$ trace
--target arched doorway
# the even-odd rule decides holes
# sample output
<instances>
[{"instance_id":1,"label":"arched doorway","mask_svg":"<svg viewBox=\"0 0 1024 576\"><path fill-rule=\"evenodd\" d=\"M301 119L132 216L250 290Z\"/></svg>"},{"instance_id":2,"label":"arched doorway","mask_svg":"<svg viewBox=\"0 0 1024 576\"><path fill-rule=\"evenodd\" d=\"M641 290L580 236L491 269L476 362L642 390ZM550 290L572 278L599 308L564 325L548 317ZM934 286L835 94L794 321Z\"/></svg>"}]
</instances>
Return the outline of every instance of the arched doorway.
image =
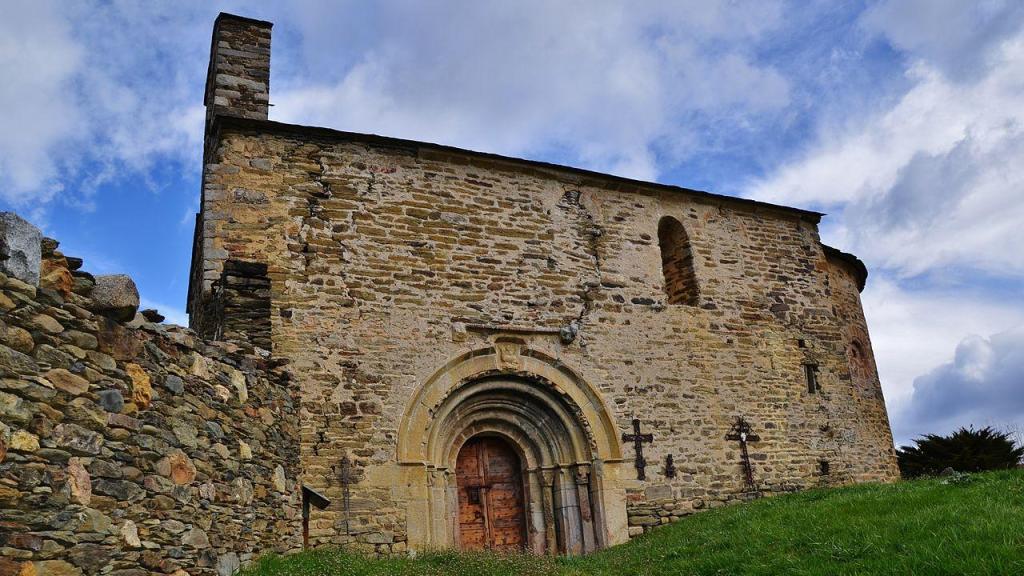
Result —
<instances>
[{"instance_id":1,"label":"arched doorway","mask_svg":"<svg viewBox=\"0 0 1024 576\"><path fill-rule=\"evenodd\" d=\"M520 473L524 530L522 548L540 554L581 554L628 540L622 451L617 429L598 392L559 361L518 343L502 340L491 347L470 351L454 359L432 375L410 399L398 437L398 458L408 492L408 541L411 549L487 546L487 539L477 534L474 540L461 538L461 502L477 495L461 490L460 467L470 467L462 459L462 448L481 438L498 439L515 454ZM491 546L503 545L494 538Z\"/></svg>"},{"instance_id":2,"label":"arched doorway","mask_svg":"<svg viewBox=\"0 0 1024 576\"><path fill-rule=\"evenodd\" d=\"M526 543L525 530L524 494L522 476L523 472L519 457L508 442L496 436L476 436L467 441L459 451L456 467L456 477L458 492L459 545L463 549L490 549L504 551L518 551L523 549Z\"/></svg>"}]
</instances>

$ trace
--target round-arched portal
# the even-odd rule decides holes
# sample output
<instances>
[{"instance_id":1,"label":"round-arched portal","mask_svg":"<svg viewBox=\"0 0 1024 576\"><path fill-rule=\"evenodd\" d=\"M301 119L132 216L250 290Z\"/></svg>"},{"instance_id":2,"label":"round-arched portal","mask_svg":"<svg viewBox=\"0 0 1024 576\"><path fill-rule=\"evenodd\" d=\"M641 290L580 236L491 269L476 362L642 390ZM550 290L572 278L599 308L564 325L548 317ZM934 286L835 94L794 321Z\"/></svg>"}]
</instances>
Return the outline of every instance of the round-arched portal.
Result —
<instances>
[{"instance_id":1,"label":"round-arched portal","mask_svg":"<svg viewBox=\"0 0 1024 576\"><path fill-rule=\"evenodd\" d=\"M579 554L626 540L624 491L617 482L622 453L612 421L598 393L560 363L528 349L501 343L492 348L470 353L449 363L418 390L407 410L399 438L399 461L403 466L424 468L423 497L409 502L409 545L427 547L461 546L480 540L479 526L462 523L462 512L482 513L481 523L490 520L483 511L462 506L474 494L459 487L467 448L486 438L505 446L516 456L521 474L524 548L537 553ZM420 476L410 473L410 485ZM460 533L468 525L473 535Z\"/></svg>"}]
</instances>

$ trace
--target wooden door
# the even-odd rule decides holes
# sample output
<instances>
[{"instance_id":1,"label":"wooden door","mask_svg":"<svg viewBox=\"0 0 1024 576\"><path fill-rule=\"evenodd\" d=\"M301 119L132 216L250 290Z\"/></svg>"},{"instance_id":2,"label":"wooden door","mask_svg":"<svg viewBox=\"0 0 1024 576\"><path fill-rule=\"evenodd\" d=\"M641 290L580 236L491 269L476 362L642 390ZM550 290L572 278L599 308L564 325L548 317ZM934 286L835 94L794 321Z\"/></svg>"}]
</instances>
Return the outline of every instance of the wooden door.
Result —
<instances>
[{"instance_id":1,"label":"wooden door","mask_svg":"<svg viewBox=\"0 0 1024 576\"><path fill-rule=\"evenodd\" d=\"M518 456L507 442L494 437L480 437L469 440L461 449L458 456L456 470L459 505L460 544L463 549L519 550L523 548L525 530L522 473Z\"/></svg>"}]
</instances>

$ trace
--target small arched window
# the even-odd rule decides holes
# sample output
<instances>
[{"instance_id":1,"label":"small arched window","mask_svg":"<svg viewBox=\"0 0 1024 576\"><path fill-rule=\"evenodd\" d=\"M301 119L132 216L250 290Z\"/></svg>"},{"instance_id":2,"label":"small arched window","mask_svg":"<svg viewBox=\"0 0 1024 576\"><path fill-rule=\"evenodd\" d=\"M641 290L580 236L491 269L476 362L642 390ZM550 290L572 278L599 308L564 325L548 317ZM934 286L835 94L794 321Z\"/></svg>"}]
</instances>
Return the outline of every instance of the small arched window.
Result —
<instances>
[{"instance_id":1,"label":"small arched window","mask_svg":"<svg viewBox=\"0 0 1024 576\"><path fill-rule=\"evenodd\" d=\"M862 384L871 380L874 374L865 346L860 340L855 338L850 343L848 350L848 359L851 372L855 383Z\"/></svg>"},{"instance_id":2,"label":"small arched window","mask_svg":"<svg viewBox=\"0 0 1024 576\"><path fill-rule=\"evenodd\" d=\"M660 220L658 230L659 245L661 252L662 268L664 279L664 287L668 304L697 305L699 292L693 265L693 256L689 240L685 230L678 220L670 216L665 216Z\"/></svg>"},{"instance_id":3,"label":"small arched window","mask_svg":"<svg viewBox=\"0 0 1024 576\"><path fill-rule=\"evenodd\" d=\"M850 355L851 361L858 363L864 363L865 355L863 346L859 340L853 339L850 345Z\"/></svg>"}]
</instances>

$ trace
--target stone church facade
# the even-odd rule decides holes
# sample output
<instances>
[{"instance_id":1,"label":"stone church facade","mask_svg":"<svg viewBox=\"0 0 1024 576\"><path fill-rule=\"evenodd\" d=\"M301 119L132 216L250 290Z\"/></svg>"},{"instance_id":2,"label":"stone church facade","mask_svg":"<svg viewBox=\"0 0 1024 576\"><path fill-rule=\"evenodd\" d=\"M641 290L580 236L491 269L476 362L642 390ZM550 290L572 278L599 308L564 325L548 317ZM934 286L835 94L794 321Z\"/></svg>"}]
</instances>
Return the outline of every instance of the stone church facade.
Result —
<instances>
[{"instance_id":1,"label":"stone church facade","mask_svg":"<svg viewBox=\"0 0 1024 576\"><path fill-rule=\"evenodd\" d=\"M206 96L207 115L201 209L197 219L188 302L192 328L208 339L232 341L286 361L299 397L298 481L331 499L330 507L312 514L310 541L391 552L434 547L522 548L539 553L583 553L625 541L631 536L702 509L762 495L833 484L896 479L891 433L859 296L868 272L858 259L819 242L820 213L438 145L268 121L271 23L222 14L215 24Z\"/></svg>"}]
</instances>

